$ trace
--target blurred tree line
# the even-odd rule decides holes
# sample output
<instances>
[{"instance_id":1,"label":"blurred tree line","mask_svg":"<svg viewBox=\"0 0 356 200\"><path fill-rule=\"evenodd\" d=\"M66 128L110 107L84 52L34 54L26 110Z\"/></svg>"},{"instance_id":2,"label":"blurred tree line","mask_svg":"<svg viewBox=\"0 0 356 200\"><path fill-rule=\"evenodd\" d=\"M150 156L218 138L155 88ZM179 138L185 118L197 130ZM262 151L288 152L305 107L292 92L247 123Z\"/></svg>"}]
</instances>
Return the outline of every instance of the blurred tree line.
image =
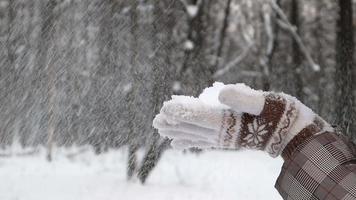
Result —
<instances>
[{"instance_id":1,"label":"blurred tree line","mask_svg":"<svg viewBox=\"0 0 356 200\"><path fill-rule=\"evenodd\" d=\"M50 160L52 146L92 145L97 153L129 144L129 177L136 173L137 163L135 153L139 147L147 147L147 152L139 174L143 181L162 151L170 142L159 137L151 125L153 117L158 113L163 101L169 99L171 94L196 95L216 80L226 83L243 82L258 89L281 91L294 95L330 122L339 125L347 135L356 137L355 109L354 66L354 29L356 21L353 16L353 8L356 4L349 0L221 0L106 0L0 0L0 144L3 149L17 140L23 147L43 145L48 147Z\"/></svg>"}]
</instances>

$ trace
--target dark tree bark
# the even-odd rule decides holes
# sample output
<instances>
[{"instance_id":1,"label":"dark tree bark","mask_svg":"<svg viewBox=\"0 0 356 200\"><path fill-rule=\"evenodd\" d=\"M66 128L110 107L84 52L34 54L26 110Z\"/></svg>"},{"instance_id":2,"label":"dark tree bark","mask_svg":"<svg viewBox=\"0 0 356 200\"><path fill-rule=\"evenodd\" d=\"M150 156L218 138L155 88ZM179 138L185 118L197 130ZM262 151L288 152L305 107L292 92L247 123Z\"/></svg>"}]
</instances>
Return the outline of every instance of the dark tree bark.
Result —
<instances>
[{"instance_id":1,"label":"dark tree bark","mask_svg":"<svg viewBox=\"0 0 356 200\"><path fill-rule=\"evenodd\" d=\"M115 96L111 94L120 81L120 64L119 59L116 59L117 55L121 55L118 49L118 40L116 36L117 29L121 27L119 25L120 21L117 17L123 9L123 2L115 0L101 0L101 11L98 40L100 49L99 56L100 67L97 67L95 74L96 78L93 82L100 88L98 92L97 105L101 105L103 107L97 111L99 111L98 115L101 115L102 122L100 124L102 129L94 140L97 141L97 148L102 149L99 151L106 151L110 148L114 147L116 142L115 136L119 133L116 132L115 126L121 114L116 106L112 101L116 101ZM108 92L102 92L103 88Z\"/></svg>"},{"instance_id":2,"label":"dark tree bark","mask_svg":"<svg viewBox=\"0 0 356 200\"><path fill-rule=\"evenodd\" d=\"M17 39L18 35L16 33L14 29L15 25L16 11L16 5L14 0L8 0L7 12L3 12L2 17L7 19L7 27L4 27L4 33L0 33L0 37L4 34L4 38L7 38L5 42L6 46L2 52L4 56L3 60L3 69L1 73L5 75L2 80L4 85L1 89L2 96L0 94L0 104L2 108L0 112L7 115L6 119L2 119L2 123L0 129L0 147L4 148L8 145L12 143L12 131L11 129L16 117L16 112L13 105L17 103L12 102L15 100L13 96L16 88L16 84L17 74L15 66L16 58Z\"/></svg>"},{"instance_id":3,"label":"dark tree bark","mask_svg":"<svg viewBox=\"0 0 356 200\"><path fill-rule=\"evenodd\" d=\"M230 10L232 0L227 0L226 6L225 6L223 23L222 27L220 31L218 48L217 50L215 64L215 69L218 69L219 67L223 49L227 32L228 25L229 25Z\"/></svg>"},{"instance_id":4,"label":"dark tree bark","mask_svg":"<svg viewBox=\"0 0 356 200\"><path fill-rule=\"evenodd\" d=\"M133 179L131 178L135 175L138 163L136 153L138 149L138 146L131 144L129 146L128 158L127 175L128 180Z\"/></svg>"},{"instance_id":5,"label":"dark tree bark","mask_svg":"<svg viewBox=\"0 0 356 200\"><path fill-rule=\"evenodd\" d=\"M38 45L38 59L37 64L40 69L44 69L44 68L48 67L47 60L48 62L48 52L50 45L52 37L54 34L55 29L54 28L55 15L54 10L57 5L57 1L55 0L48 0L47 3L42 4L41 7L41 20L42 20L40 33L40 39Z\"/></svg>"},{"instance_id":6,"label":"dark tree bark","mask_svg":"<svg viewBox=\"0 0 356 200\"><path fill-rule=\"evenodd\" d=\"M151 33L153 51L153 55L150 56L150 64L152 67L152 91L151 95L152 109L152 115L150 121L152 121L155 115L159 113L164 101L168 100L172 93L172 76L175 70L170 58L172 54L173 48L175 45L174 39L172 38L174 26L176 23L174 16L173 16L177 2L173 0L162 1L158 0L153 0L154 7L153 11L154 21L152 25L153 29ZM169 139L160 137L156 129L154 129L150 142L150 146L144 158L138 173L138 177L143 184L152 170L157 164L164 151L168 148L170 141ZM163 30L163 33L159 33Z\"/></svg>"},{"instance_id":7,"label":"dark tree bark","mask_svg":"<svg viewBox=\"0 0 356 200\"><path fill-rule=\"evenodd\" d=\"M14 0L9 0L8 7L8 37L7 41L8 41L7 45L8 57L8 67L13 68L14 70L15 58L15 54L16 48L14 44L16 43L13 39L15 33L13 30L15 26L14 22L15 20L16 15L15 4Z\"/></svg>"},{"instance_id":8,"label":"dark tree bark","mask_svg":"<svg viewBox=\"0 0 356 200\"><path fill-rule=\"evenodd\" d=\"M326 77L327 75L325 68L326 69L328 64L325 59L325 52L321 51L317 51L316 54L316 58L317 62L321 67L319 73L317 73L315 77L319 80L317 87L318 88L317 93L318 97L319 97L316 108L316 112L323 117L327 113L323 113L324 109L324 108L327 104L327 95L324 90L320 89L326 86L330 80ZM316 10L318 14L315 20L316 25L312 32L314 37L316 41L316 45L315 48L318 49L323 49L324 46L327 41L327 37L325 33L328 30L324 28L322 12L325 5L323 1L317 1L316 4Z\"/></svg>"},{"instance_id":9,"label":"dark tree bark","mask_svg":"<svg viewBox=\"0 0 356 200\"><path fill-rule=\"evenodd\" d=\"M212 2L211 0L203 0L201 4L197 4L200 1L194 0L191 2L196 5L198 10L195 16L190 16L188 19L188 25L189 29L188 31L187 40L193 44L193 49L185 49L185 53L184 60L183 64L178 76L178 80L183 82L186 87L183 89L186 95L192 95L196 96L206 87L213 83L213 77L212 77L216 70L215 66L209 62L209 58L208 51L212 47L208 45L209 22L209 12Z\"/></svg>"},{"instance_id":10,"label":"dark tree bark","mask_svg":"<svg viewBox=\"0 0 356 200\"><path fill-rule=\"evenodd\" d=\"M130 15L131 21L130 32L132 37L130 42L131 46L130 53L131 53L130 58L130 66L131 76L133 77L131 90L127 95L128 111L130 113L128 121L128 132L129 130L128 141L129 148L128 152L127 175L128 180L132 179L136 172L138 168L137 157L137 151L139 146L136 140L139 134L136 125L137 121L136 117L137 113L136 109L137 109L135 96L137 92L137 78L136 74L137 66L136 60L138 53L137 54L138 42L138 12L137 14L138 1L134 0L131 4L131 8Z\"/></svg>"},{"instance_id":11,"label":"dark tree bark","mask_svg":"<svg viewBox=\"0 0 356 200\"><path fill-rule=\"evenodd\" d=\"M354 49L353 26L353 9L352 0L338 0L339 10L339 17L337 21L337 25L336 29L337 33L336 50L336 64L335 83L336 89L335 93L336 101L335 99L336 105L335 111L336 115L336 122L343 130L347 135L355 137L355 131L354 127L355 119L355 111L354 104L355 98L353 93L354 91L354 80L355 82L353 65L354 63L353 57Z\"/></svg>"},{"instance_id":12,"label":"dark tree bark","mask_svg":"<svg viewBox=\"0 0 356 200\"><path fill-rule=\"evenodd\" d=\"M47 129L48 133L47 138L47 160L50 161L52 160L52 150L55 127L54 123L54 118L53 101L55 88L54 65L54 59L49 59L48 57L50 47L55 30L54 24L55 20L55 14L54 10L57 5L57 0L48 0L47 3L44 3L41 8L41 20L42 20L40 33L40 37L38 45L37 68L39 76L38 78L48 79L46 90L45 90L47 97L47 110L48 120ZM41 82L37 82L40 80L34 80L40 87L44 87Z\"/></svg>"},{"instance_id":13,"label":"dark tree bark","mask_svg":"<svg viewBox=\"0 0 356 200\"><path fill-rule=\"evenodd\" d=\"M294 94L299 100L303 101L303 81L301 75L301 71L302 57L299 46L295 39L292 36L292 60L294 85L295 89L295 94ZM300 29L299 10L299 0L292 0L291 3L290 21L292 25L294 25L296 29L298 35L300 35Z\"/></svg>"},{"instance_id":14,"label":"dark tree bark","mask_svg":"<svg viewBox=\"0 0 356 200\"><path fill-rule=\"evenodd\" d=\"M274 62L274 56L278 48L279 40L279 35L280 29L277 23L277 20L279 20L279 15L275 14L274 15L271 19L272 33L274 36L272 43L272 50L271 48L270 52L267 52L266 59L267 59L266 66L269 73L268 74L264 73L263 72L262 81L262 88L264 91L268 91L271 89L272 79L271 77L273 73L272 74ZM276 2L279 7L280 5L280 0L277 0Z\"/></svg>"},{"instance_id":15,"label":"dark tree bark","mask_svg":"<svg viewBox=\"0 0 356 200\"><path fill-rule=\"evenodd\" d=\"M164 151L168 148L171 141L168 139L164 139L162 140L158 139L159 136L156 133L155 135L157 138L153 139L154 141L150 146L150 147L144 158L143 163L138 173L138 177L143 185L146 181L150 173L154 168L156 166Z\"/></svg>"}]
</instances>

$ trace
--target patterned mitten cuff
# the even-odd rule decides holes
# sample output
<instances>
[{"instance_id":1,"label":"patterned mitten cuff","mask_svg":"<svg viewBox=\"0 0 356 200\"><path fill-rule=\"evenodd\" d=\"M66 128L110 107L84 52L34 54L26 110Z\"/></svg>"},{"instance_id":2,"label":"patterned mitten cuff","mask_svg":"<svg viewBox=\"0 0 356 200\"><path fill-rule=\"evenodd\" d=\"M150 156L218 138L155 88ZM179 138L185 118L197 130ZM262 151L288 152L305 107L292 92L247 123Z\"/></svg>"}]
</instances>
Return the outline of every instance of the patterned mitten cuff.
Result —
<instances>
[{"instance_id":1,"label":"patterned mitten cuff","mask_svg":"<svg viewBox=\"0 0 356 200\"><path fill-rule=\"evenodd\" d=\"M248 148L252 149L263 150L269 153L273 157L280 155L282 151L289 141L287 136L290 130L298 116L298 111L294 101L289 100L278 94L270 93L265 93L263 96L265 100L263 108L259 115L255 115L247 113L237 114L236 111L228 110L224 110L222 126L219 135L221 145L226 148Z\"/></svg>"}]
</instances>

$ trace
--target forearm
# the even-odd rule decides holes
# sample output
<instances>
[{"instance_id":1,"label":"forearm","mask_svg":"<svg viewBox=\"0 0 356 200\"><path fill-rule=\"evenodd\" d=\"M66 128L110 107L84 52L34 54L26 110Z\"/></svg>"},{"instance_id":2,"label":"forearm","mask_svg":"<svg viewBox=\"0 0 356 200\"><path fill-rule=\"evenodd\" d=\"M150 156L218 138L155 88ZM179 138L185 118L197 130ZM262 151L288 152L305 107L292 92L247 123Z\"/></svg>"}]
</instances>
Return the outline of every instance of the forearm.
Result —
<instances>
[{"instance_id":1,"label":"forearm","mask_svg":"<svg viewBox=\"0 0 356 200\"><path fill-rule=\"evenodd\" d=\"M324 132L317 135L312 135L298 145L295 149L292 154L285 158L285 162L275 185L276 188L284 199L356 199L356 149L353 143L344 138L345 137L332 132Z\"/></svg>"}]
</instances>

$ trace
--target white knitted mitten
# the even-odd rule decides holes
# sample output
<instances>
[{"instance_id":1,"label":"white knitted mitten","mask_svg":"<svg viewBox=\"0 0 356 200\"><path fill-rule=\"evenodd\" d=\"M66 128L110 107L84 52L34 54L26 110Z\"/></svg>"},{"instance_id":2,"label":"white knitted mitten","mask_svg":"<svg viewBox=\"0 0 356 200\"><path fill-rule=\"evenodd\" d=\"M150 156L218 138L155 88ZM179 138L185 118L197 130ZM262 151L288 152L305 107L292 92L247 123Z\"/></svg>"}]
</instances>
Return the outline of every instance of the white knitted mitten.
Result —
<instances>
[{"instance_id":1,"label":"white knitted mitten","mask_svg":"<svg viewBox=\"0 0 356 200\"><path fill-rule=\"evenodd\" d=\"M169 101L164 103L160 113L156 117L153 122L153 126L158 129L160 134L173 139L172 143L173 147L180 148L188 148L192 147L205 148L227 148L232 149L249 148L267 151L273 157L280 155L282 151L293 138L304 129L312 127L315 134L332 128L311 110L294 97L281 93L265 92L254 90L243 84L237 84L235 85L226 85L220 92L219 97L219 101L228 107L224 109L206 104L197 98L185 97L176 97Z\"/></svg>"}]
</instances>

